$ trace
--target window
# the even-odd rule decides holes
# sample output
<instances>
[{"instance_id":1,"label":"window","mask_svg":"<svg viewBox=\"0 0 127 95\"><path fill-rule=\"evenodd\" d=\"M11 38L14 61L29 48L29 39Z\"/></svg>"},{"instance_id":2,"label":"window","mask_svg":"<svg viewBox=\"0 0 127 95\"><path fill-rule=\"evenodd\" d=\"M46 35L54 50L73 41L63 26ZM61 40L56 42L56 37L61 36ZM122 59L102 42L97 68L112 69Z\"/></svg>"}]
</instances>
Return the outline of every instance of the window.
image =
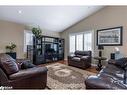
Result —
<instances>
[{"instance_id":1,"label":"window","mask_svg":"<svg viewBox=\"0 0 127 95\"><path fill-rule=\"evenodd\" d=\"M92 50L92 32L86 32L88 33L84 33L84 50L88 51L86 50Z\"/></svg>"},{"instance_id":2,"label":"window","mask_svg":"<svg viewBox=\"0 0 127 95\"><path fill-rule=\"evenodd\" d=\"M83 50L83 34L78 34L80 35L76 35L76 50Z\"/></svg>"},{"instance_id":3,"label":"window","mask_svg":"<svg viewBox=\"0 0 127 95\"><path fill-rule=\"evenodd\" d=\"M76 49L77 50L85 50L83 51L91 50L91 52L93 48L92 47L92 43L93 45L92 39L94 36L93 35L93 31L88 31L87 33L87 31L83 33L74 34L69 36L69 40L70 44L69 43L70 49L70 53L74 53Z\"/></svg>"},{"instance_id":4,"label":"window","mask_svg":"<svg viewBox=\"0 0 127 95\"><path fill-rule=\"evenodd\" d=\"M69 48L70 52L71 53L75 52L75 35L71 35L70 38L69 42L70 44L70 50Z\"/></svg>"},{"instance_id":5,"label":"window","mask_svg":"<svg viewBox=\"0 0 127 95\"><path fill-rule=\"evenodd\" d=\"M32 45L33 43L33 35L31 31L29 31L25 30L24 33L24 52L27 52L27 45Z\"/></svg>"}]
</instances>

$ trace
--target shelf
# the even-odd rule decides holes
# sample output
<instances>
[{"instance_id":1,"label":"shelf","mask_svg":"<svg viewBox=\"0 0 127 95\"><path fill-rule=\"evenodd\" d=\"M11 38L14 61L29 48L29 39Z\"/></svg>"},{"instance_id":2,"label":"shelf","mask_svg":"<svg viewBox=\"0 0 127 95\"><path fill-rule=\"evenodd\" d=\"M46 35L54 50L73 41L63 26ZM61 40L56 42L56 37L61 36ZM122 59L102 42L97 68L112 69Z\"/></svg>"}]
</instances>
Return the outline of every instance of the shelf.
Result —
<instances>
[{"instance_id":1,"label":"shelf","mask_svg":"<svg viewBox=\"0 0 127 95\"><path fill-rule=\"evenodd\" d=\"M46 60L53 61L51 60L57 61L61 59L61 60L64 59L64 55L63 57L64 53L64 40L60 38L51 37L47 36L42 36L42 37L38 39L39 38L34 37L33 41L34 49L35 52L32 53L34 53L33 56L34 54L33 59L34 59L33 62L34 63L36 64L38 61L39 59L39 63L46 63ZM51 53L49 56L48 53ZM43 60L40 59L44 58L43 59ZM56 53L53 52L55 51Z\"/></svg>"},{"instance_id":2,"label":"shelf","mask_svg":"<svg viewBox=\"0 0 127 95\"><path fill-rule=\"evenodd\" d=\"M42 42L46 43L50 43L59 44L59 42L54 42L42 41Z\"/></svg>"}]
</instances>

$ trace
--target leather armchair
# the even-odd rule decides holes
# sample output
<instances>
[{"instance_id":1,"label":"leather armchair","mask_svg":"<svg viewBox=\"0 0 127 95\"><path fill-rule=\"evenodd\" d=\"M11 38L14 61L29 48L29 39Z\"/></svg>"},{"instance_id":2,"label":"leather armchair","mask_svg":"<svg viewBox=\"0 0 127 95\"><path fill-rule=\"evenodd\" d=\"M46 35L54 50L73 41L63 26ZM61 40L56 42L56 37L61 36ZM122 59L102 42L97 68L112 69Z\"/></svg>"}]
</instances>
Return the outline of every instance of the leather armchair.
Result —
<instances>
[{"instance_id":1,"label":"leather armchair","mask_svg":"<svg viewBox=\"0 0 127 95\"><path fill-rule=\"evenodd\" d=\"M71 55L68 56L68 65L77 67L83 69L89 68L91 65L91 51L75 51L75 53Z\"/></svg>"},{"instance_id":2,"label":"leather armchair","mask_svg":"<svg viewBox=\"0 0 127 95\"><path fill-rule=\"evenodd\" d=\"M36 66L32 68L24 69L17 68L17 63L15 62L18 62L9 56L10 55L4 54L0 54L0 86L12 87L14 89L42 89L46 87L47 81L47 71L48 71L46 67L40 67ZM25 60L20 60L20 62L23 61ZM9 65L6 63L10 62ZM11 74L10 72L11 70Z\"/></svg>"}]
</instances>

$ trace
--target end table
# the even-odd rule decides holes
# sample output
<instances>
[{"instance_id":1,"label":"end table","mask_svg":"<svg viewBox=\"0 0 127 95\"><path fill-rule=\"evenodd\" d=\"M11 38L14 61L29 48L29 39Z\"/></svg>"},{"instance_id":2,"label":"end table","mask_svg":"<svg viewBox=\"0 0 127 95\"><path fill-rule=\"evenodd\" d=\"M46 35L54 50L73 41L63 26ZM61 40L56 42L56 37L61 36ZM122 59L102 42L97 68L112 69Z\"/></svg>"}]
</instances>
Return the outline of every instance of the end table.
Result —
<instances>
[{"instance_id":1,"label":"end table","mask_svg":"<svg viewBox=\"0 0 127 95\"><path fill-rule=\"evenodd\" d=\"M98 60L98 65L97 63L98 68L95 70L100 71L102 68L101 60L102 62L102 60L106 60L108 58L102 57L94 57L94 59Z\"/></svg>"}]
</instances>

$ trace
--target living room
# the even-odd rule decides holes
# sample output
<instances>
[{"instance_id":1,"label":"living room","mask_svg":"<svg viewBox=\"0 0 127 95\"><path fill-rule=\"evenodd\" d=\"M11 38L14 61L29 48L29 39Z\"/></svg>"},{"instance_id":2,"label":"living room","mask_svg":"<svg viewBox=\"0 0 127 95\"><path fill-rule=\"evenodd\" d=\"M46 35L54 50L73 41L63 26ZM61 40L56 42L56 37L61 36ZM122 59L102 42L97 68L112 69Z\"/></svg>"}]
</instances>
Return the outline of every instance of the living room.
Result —
<instances>
[{"instance_id":1,"label":"living room","mask_svg":"<svg viewBox=\"0 0 127 95\"><path fill-rule=\"evenodd\" d=\"M0 6L0 44L0 82L1 89L36 89L59 90L70 90L102 89L127 89L126 82L126 65L127 67L126 36L127 6L87 6L82 6Z\"/></svg>"}]
</instances>

